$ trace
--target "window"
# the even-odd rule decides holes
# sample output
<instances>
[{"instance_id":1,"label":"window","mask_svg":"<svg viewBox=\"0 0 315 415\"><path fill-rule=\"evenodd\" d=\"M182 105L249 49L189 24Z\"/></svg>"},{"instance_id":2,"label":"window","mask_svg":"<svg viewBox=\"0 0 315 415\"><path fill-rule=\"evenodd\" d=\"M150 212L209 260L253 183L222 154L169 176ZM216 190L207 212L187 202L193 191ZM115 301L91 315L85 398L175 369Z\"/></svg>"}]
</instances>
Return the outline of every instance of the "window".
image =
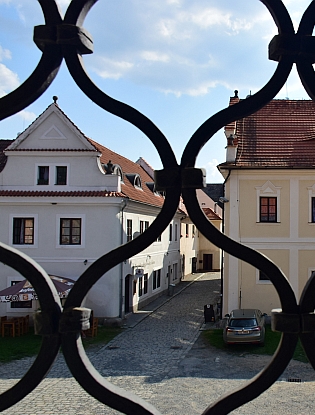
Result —
<instances>
[{"instance_id":1,"label":"window","mask_svg":"<svg viewBox=\"0 0 315 415\"><path fill-rule=\"evenodd\" d=\"M144 279L143 284L143 294L147 294L148 290L148 274L144 274L143 281Z\"/></svg>"},{"instance_id":2,"label":"window","mask_svg":"<svg viewBox=\"0 0 315 415\"><path fill-rule=\"evenodd\" d=\"M195 235L195 225L192 225L192 236L194 239Z\"/></svg>"},{"instance_id":3,"label":"window","mask_svg":"<svg viewBox=\"0 0 315 415\"><path fill-rule=\"evenodd\" d=\"M148 230L149 225L149 221L140 221L140 234L142 234L147 228Z\"/></svg>"},{"instance_id":4,"label":"window","mask_svg":"<svg viewBox=\"0 0 315 415\"><path fill-rule=\"evenodd\" d=\"M60 244L63 245L80 245L81 243L81 218L61 218L60 221Z\"/></svg>"},{"instance_id":5,"label":"window","mask_svg":"<svg viewBox=\"0 0 315 415\"><path fill-rule=\"evenodd\" d=\"M277 198L275 197L260 197L260 222L277 222Z\"/></svg>"},{"instance_id":6,"label":"window","mask_svg":"<svg viewBox=\"0 0 315 415\"><path fill-rule=\"evenodd\" d=\"M314 223L315 223L315 197L312 197L311 200L311 222Z\"/></svg>"},{"instance_id":7,"label":"window","mask_svg":"<svg viewBox=\"0 0 315 415\"><path fill-rule=\"evenodd\" d=\"M270 281L270 280L267 276L266 274L261 271L259 271L259 281Z\"/></svg>"},{"instance_id":8,"label":"window","mask_svg":"<svg viewBox=\"0 0 315 415\"><path fill-rule=\"evenodd\" d=\"M132 239L132 221L131 219L127 219L127 242L131 241Z\"/></svg>"},{"instance_id":9,"label":"window","mask_svg":"<svg viewBox=\"0 0 315 415\"><path fill-rule=\"evenodd\" d=\"M171 243L172 239L172 224L170 224L169 227L169 240Z\"/></svg>"},{"instance_id":10,"label":"window","mask_svg":"<svg viewBox=\"0 0 315 415\"><path fill-rule=\"evenodd\" d=\"M189 224L186 224L186 238L190 237L189 236Z\"/></svg>"},{"instance_id":11,"label":"window","mask_svg":"<svg viewBox=\"0 0 315 415\"><path fill-rule=\"evenodd\" d=\"M175 224L174 235L174 240L177 241L178 237L178 226L179 225Z\"/></svg>"},{"instance_id":12,"label":"window","mask_svg":"<svg viewBox=\"0 0 315 415\"><path fill-rule=\"evenodd\" d=\"M34 218L13 218L13 244L26 245L33 245L34 243Z\"/></svg>"},{"instance_id":13,"label":"window","mask_svg":"<svg viewBox=\"0 0 315 415\"><path fill-rule=\"evenodd\" d=\"M11 301L10 304L10 308L15 308L13 309L22 308L32 308L32 300L28 300L26 301ZM22 281L11 281L11 286L13 286Z\"/></svg>"},{"instance_id":14,"label":"window","mask_svg":"<svg viewBox=\"0 0 315 415\"><path fill-rule=\"evenodd\" d=\"M154 290L160 287L161 283L161 269L153 271L152 288Z\"/></svg>"},{"instance_id":15,"label":"window","mask_svg":"<svg viewBox=\"0 0 315 415\"><path fill-rule=\"evenodd\" d=\"M256 223L280 223L280 208L281 198L280 200L281 192L281 187L275 186L272 182L268 180L265 184L261 186L255 187L256 191Z\"/></svg>"},{"instance_id":16,"label":"window","mask_svg":"<svg viewBox=\"0 0 315 415\"><path fill-rule=\"evenodd\" d=\"M67 183L67 167L65 166L56 166L56 185L66 185Z\"/></svg>"},{"instance_id":17,"label":"window","mask_svg":"<svg viewBox=\"0 0 315 415\"><path fill-rule=\"evenodd\" d=\"M49 183L49 166L39 166L38 169L38 179L37 184L40 185L48 185Z\"/></svg>"}]
</instances>

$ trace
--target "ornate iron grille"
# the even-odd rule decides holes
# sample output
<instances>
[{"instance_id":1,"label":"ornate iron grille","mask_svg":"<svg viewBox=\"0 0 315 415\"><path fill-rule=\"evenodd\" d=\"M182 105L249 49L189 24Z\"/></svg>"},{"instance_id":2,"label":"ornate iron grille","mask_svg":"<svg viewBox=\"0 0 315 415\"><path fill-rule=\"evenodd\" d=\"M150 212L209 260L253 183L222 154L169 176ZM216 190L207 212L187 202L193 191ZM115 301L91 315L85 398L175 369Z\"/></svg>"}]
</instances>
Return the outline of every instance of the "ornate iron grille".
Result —
<instances>
[{"instance_id":1,"label":"ornate iron grille","mask_svg":"<svg viewBox=\"0 0 315 415\"><path fill-rule=\"evenodd\" d=\"M267 7L277 26L279 33L271 42L269 48L269 58L278 61L276 71L267 84L258 92L247 99L217 113L204 122L191 137L178 164L167 139L151 121L135 109L110 97L94 85L83 68L81 55L93 52L91 36L82 27L85 17L97 0L72 0L63 19L54 0L39 0L45 19L45 25L35 27L33 39L42 52L42 56L35 70L21 86L0 100L0 120L19 112L36 100L50 85L57 74L63 59L79 88L93 101L103 109L131 123L138 128L152 141L162 160L163 170L156 172L156 187L165 191L165 203L159 215L149 228L134 241L129 242L99 258L82 274L69 295L63 310L56 291L48 276L37 263L22 253L4 244L0 245L0 261L10 266L29 280L34 287L41 301L42 311L37 317L37 331L43 338L40 351L31 368L19 382L0 396L0 411L7 409L22 399L36 387L46 375L54 361L61 345L67 363L74 377L88 393L103 403L126 414L158 414L157 410L141 399L110 384L97 372L86 357L80 338L80 331L88 326L89 310L80 307L84 296L105 272L143 250L156 240L172 219L182 193L189 214L194 223L211 242L230 254L252 265L266 274L274 285L280 298L282 309L272 314L272 328L283 333L278 348L269 365L243 387L209 405L203 414L226 414L256 397L271 386L279 377L292 358L299 337L309 360L315 369L315 315L315 272L304 288L299 305L286 278L277 266L257 252L230 239L220 232L207 220L199 206L195 189L203 187L203 171L194 167L197 155L205 143L220 129L231 122L254 113L275 97L285 83L295 62L303 85L311 98L315 100L315 75L312 65L315 61L315 40L312 34L315 22L315 1L312 1L302 17L298 30L295 34L291 18L281 0L259 0Z\"/></svg>"}]
</instances>

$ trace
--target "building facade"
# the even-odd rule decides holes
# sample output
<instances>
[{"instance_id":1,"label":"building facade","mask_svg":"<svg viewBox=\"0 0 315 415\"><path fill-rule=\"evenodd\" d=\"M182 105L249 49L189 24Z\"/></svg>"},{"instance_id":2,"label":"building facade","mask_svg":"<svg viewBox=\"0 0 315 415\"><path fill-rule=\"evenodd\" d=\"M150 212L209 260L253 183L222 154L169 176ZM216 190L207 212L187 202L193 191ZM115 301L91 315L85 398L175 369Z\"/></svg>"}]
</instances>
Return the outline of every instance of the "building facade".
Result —
<instances>
[{"instance_id":1,"label":"building facade","mask_svg":"<svg viewBox=\"0 0 315 415\"><path fill-rule=\"evenodd\" d=\"M221 164L219 168L225 180L225 193L224 222L225 233L233 239L262 253L272 260L283 272L291 285L298 300L306 283L315 267L315 137L315 102L309 101L273 100L258 112L224 127L228 141L226 162ZM224 258L223 315L236 308L258 308L269 314L273 308L281 307L276 290L266 274L242 261L225 253ZM236 104L239 100L238 94L229 101L231 105Z\"/></svg>"},{"instance_id":2,"label":"building facade","mask_svg":"<svg viewBox=\"0 0 315 415\"><path fill-rule=\"evenodd\" d=\"M14 140L0 140L0 241L14 247L33 258L50 274L77 279L96 259L115 248L133 239L146 230L158 215L164 202L164 196L154 191L153 179L141 166L114 152L85 136L78 128L54 102L22 133ZM179 209L169 226L155 242L145 250L107 272L92 288L84 300L84 305L92 309L95 316L106 319L122 319L126 313L136 310L168 289L170 283L177 283L181 278L180 239L180 220L183 214ZM40 306L34 301L30 304L0 303L1 314L12 315L28 313ZM23 278L13 270L0 263L0 289L4 289Z\"/></svg>"}]
</instances>

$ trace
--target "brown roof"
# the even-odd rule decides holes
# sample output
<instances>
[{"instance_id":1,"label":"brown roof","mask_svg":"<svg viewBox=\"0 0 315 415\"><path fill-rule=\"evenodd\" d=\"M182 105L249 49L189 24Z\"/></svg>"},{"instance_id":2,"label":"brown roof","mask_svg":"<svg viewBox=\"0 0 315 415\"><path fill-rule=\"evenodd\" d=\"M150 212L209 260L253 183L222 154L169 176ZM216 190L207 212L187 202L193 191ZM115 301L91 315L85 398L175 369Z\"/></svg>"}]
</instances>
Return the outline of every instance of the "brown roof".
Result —
<instances>
[{"instance_id":1,"label":"brown roof","mask_svg":"<svg viewBox=\"0 0 315 415\"><path fill-rule=\"evenodd\" d=\"M118 164L121 168L123 172L123 182L121 185L121 190L124 195L130 199L155 206L162 207L164 201L164 197L158 195L151 190L145 183L152 183L152 178L145 171L141 166L118 154L96 142L90 139L89 140L102 154L101 159L101 163L107 164L109 160L114 164ZM129 174L137 174L141 177L142 188L140 189L134 186L129 180L126 175Z\"/></svg>"},{"instance_id":2,"label":"brown roof","mask_svg":"<svg viewBox=\"0 0 315 415\"><path fill-rule=\"evenodd\" d=\"M255 113L247 117L236 122L236 132L238 148L235 166L247 168L315 168L315 102L311 100L273 100L265 106Z\"/></svg>"},{"instance_id":3,"label":"brown roof","mask_svg":"<svg viewBox=\"0 0 315 415\"><path fill-rule=\"evenodd\" d=\"M219 216L210 208L202 208L202 209L204 213L210 221L211 220L221 220L220 216Z\"/></svg>"},{"instance_id":4,"label":"brown roof","mask_svg":"<svg viewBox=\"0 0 315 415\"><path fill-rule=\"evenodd\" d=\"M14 140L0 140L0 172L2 171L5 166L7 159L7 158L4 153L5 148L11 144Z\"/></svg>"}]
</instances>

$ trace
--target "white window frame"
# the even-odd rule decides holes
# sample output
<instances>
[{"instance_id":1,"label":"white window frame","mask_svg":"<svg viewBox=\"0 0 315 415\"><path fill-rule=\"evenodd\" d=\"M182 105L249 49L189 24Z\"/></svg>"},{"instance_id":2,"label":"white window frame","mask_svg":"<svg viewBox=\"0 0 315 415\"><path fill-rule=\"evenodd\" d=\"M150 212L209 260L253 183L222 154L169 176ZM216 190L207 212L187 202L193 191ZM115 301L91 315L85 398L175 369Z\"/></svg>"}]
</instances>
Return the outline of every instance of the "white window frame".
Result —
<instances>
[{"instance_id":1,"label":"white window frame","mask_svg":"<svg viewBox=\"0 0 315 415\"><path fill-rule=\"evenodd\" d=\"M10 214L9 219L10 226L9 227L9 241L8 245L20 249L30 248L31 249L38 248L38 214L30 213L20 213L18 214ZM34 243L32 244L13 244L13 219L16 218L33 218L34 222Z\"/></svg>"},{"instance_id":2,"label":"white window frame","mask_svg":"<svg viewBox=\"0 0 315 415\"><path fill-rule=\"evenodd\" d=\"M69 175L70 165L71 164L62 162L60 163L57 162L53 163L36 163L35 166L35 173L34 177L35 177L34 185L42 190L47 190L48 186L54 187L56 186L61 188L65 188L69 183ZM49 176L48 185L42 185L38 185L38 177L39 167L49 167ZM57 167L65 167L67 168L67 172L66 185L58 185L56 184L57 174Z\"/></svg>"},{"instance_id":3,"label":"white window frame","mask_svg":"<svg viewBox=\"0 0 315 415\"><path fill-rule=\"evenodd\" d=\"M271 281L269 280L260 280L259 278L260 272L257 268L256 270L256 284L259 285L273 285Z\"/></svg>"},{"instance_id":4,"label":"white window frame","mask_svg":"<svg viewBox=\"0 0 315 415\"><path fill-rule=\"evenodd\" d=\"M281 222L280 217L280 195L281 187L278 187L274 185L268 180L263 186L259 186L255 187L256 191L256 207L257 205L256 214L256 222L259 223L271 225L274 224L279 223ZM261 222L260 219L260 198L262 197L275 197L277 200L277 221L275 222Z\"/></svg>"},{"instance_id":5,"label":"white window frame","mask_svg":"<svg viewBox=\"0 0 315 415\"><path fill-rule=\"evenodd\" d=\"M56 248L59 249L80 249L85 248L85 243L86 215L84 214L79 214L63 213L65 214L60 214L56 215ZM68 219L81 219L81 244L72 244L66 245L60 244L60 220L65 218Z\"/></svg>"}]
</instances>

